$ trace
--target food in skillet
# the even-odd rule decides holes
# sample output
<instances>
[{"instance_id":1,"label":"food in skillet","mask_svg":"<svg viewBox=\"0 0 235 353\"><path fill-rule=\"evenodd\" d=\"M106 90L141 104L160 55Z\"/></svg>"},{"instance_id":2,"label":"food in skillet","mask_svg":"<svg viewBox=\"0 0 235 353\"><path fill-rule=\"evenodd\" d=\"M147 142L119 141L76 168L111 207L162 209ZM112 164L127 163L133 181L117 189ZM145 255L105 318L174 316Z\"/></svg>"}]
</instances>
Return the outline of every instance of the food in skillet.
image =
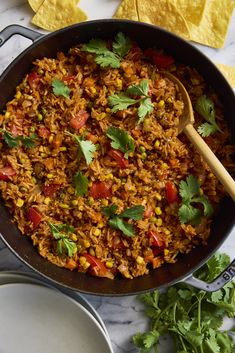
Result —
<instances>
[{"instance_id":1,"label":"food in skillet","mask_svg":"<svg viewBox=\"0 0 235 353\"><path fill-rule=\"evenodd\" d=\"M230 158L235 148L229 144L229 132L223 117L221 104L213 91L206 84L203 78L192 68L176 63L172 57L157 49L142 50L122 34L118 33L113 41L94 40L71 49L68 54L58 53L56 58L45 58L36 60L31 71L17 88L14 98L7 103L6 110L0 117L1 139L0 182L1 195L10 211L15 222L23 235L29 236L40 254L55 265L101 277L114 278L117 274L129 279L149 273L149 269L159 267L165 263L175 263L179 254L189 252L193 247L205 244L210 234L211 217L224 194L223 188L184 135L177 136L177 125L184 106L176 86L164 76L164 71L169 70L181 79L187 88L195 108L196 127L226 167L231 170L235 167Z\"/></svg>"}]
</instances>

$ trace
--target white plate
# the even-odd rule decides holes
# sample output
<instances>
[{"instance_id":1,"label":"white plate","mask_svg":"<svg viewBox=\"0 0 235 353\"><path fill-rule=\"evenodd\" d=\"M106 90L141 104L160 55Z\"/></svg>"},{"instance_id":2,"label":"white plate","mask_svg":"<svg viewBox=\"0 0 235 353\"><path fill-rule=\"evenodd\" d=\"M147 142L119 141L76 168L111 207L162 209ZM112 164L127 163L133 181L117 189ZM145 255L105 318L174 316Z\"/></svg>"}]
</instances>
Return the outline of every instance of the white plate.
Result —
<instances>
[{"instance_id":1,"label":"white plate","mask_svg":"<svg viewBox=\"0 0 235 353\"><path fill-rule=\"evenodd\" d=\"M33 283L43 285L49 287L54 288L54 285L48 282L46 282L36 274L34 273L28 273L17 271L18 272L12 271L1 271L0 274L0 285L12 283ZM100 316L90 303L85 299L78 293L74 291L69 290L60 288L55 288L61 291L62 291L74 299L93 315L104 331L109 341L110 341L109 335L105 325L101 317Z\"/></svg>"},{"instance_id":2,"label":"white plate","mask_svg":"<svg viewBox=\"0 0 235 353\"><path fill-rule=\"evenodd\" d=\"M86 353L113 353L111 346L104 332L93 316L78 303L70 297L51 288L35 284L25 283L13 283L0 286L0 352L3 353L63 353L67 352Z\"/></svg>"}]
</instances>

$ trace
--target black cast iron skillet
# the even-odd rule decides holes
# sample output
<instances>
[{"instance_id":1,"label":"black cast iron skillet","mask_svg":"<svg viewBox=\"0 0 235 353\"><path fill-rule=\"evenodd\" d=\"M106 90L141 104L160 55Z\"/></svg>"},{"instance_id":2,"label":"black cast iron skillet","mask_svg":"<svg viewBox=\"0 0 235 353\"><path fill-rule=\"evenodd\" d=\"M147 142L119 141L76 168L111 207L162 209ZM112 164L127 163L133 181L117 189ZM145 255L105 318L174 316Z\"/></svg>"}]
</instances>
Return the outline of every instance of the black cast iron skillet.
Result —
<instances>
[{"instance_id":1,"label":"black cast iron skillet","mask_svg":"<svg viewBox=\"0 0 235 353\"><path fill-rule=\"evenodd\" d=\"M37 58L56 56L57 51L66 51L71 47L79 43L87 42L92 38L102 38L106 39L114 37L117 32L121 31L136 41L141 47L146 48L155 46L163 49L177 60L196 68L205 78L208 83L218 94L223 104L225 117L228 122L232 137L233 143L235 143L235 121L234 117L235 107L235 97L233 91L216 67L200 52L194 47L182 39L162 29L151 25L125 20L99 20L74 25L45 36L21 26L13 25L6 28L0 33L0 46L4 44L13 34L19 34L31 39L34 43L16 58L3 73L0 79L0 112L4 109L6 102L14 96L15 88L26 74L30 71L32 62ZM222 202L219 210L214 217L211 234L208 245L195 248L190 254L180 256L177 263L165 265L159 269L151 270L148 275L130 280L119 278L112 280L97 278L84 274L57 267L41 257L33 247L31 241L26 237L21 235L11 220L11 216L0 199L0 228L1 238L13 253L27 265L48 280L71 289L90 294L119 296L135 294L167 286L183 280L199 288L210 291L214 291L230 280L235 275L235 260L217 280L209 284L197 280L191 274L208 260L227 238L235 223L235 203L227 196Z\"/></svg>"}]
</instances>

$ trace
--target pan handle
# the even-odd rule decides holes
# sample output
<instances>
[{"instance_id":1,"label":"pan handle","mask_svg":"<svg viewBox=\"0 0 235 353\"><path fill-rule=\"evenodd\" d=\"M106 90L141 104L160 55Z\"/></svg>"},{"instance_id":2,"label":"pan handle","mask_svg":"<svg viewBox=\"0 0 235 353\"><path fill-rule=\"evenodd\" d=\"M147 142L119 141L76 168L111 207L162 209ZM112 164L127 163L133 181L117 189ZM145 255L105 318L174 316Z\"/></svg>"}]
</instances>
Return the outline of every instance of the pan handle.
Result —
<instances>
[{"instance_id":1,"label":"pan handle","mask_svg":"<svg viewBox=\"0 0 235 353\"><path fill-rule=\"evenodd\" d=\"M13 24L15 25L10 25L3 29L0 33L0 47L14 35L18 34L23 36L34 41L42 36L43 36L43 34L30 29L22 26L21 25L17 25Z\"/></svg>"},{"instance_id":2,"label":"pan handle","mask_svg":"<svg viewBox=\"0 0 235 353\"><path fill-rule=\"evenodd\" d=\"M228 267L213 281L209 283L207 283L193 276L193 275L185 279L184 282L196 288L204 290L208 292L212 292L216 291L220 289L227 283L232 280L232 279L235 275L235 258Z\"/></svg>"}]
</instances>

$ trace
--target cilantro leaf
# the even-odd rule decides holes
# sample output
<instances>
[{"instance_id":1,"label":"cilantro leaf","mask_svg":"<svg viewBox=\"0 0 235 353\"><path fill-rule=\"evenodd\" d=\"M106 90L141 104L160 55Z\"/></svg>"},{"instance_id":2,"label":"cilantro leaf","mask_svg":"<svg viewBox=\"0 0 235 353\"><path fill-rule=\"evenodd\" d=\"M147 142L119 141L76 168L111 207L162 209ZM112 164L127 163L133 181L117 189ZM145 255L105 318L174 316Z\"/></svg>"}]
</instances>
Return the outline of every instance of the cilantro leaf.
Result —
<instances>
[{"instance_id":1,"label":"cilantro leaf","mask_svg":"<svg viewBox=\"0 0 235 353\"><path fill-rule=\"evenodd\" d=\"M60 224L56 225L56 224L49 223L49 225L51 229L52 234L55 240L57 240L57 251L60 255L64 253L65 252L70 257L72 257L77 251L77 246L75 242L68 238L68 233L74 232L74 228L69 226L65 224Z\"/></svg>"},{"instance_id":2,"label":"cilantro leaf","mask_svg":"<svg viewBox=\"0 0 235 353\"><path fill-rule=\"evenodd\" d=\"M81 49L82 51L86 51L91 53L100 54L104 54L106 53L108 49L107 50L106 42L104 40L98 39L91 39L87 44L83 44L82 48Z\"/></svg>"},{"instance_id":3,"label":"cilantro leaf","mask_svg":"<svg viewBox=\"0 0 235 353\"><path fill-rule=\"evenodd\" d=\"M211 216L213 212L213 208L208 198L204 195L200 195L200 185L197 179L192 175L187 177L186 181L181 180L179 187L179 192L182 198L182 204L179 209L178 215L181 223L186 223L190 222L191 224L195 226L199 224L201 219L202 215L207 216ZM199 208L195 207L197 204L201 204L203 207L203 213Z\"/></svg>"},{"instance_id":4,"label":"cilantro leaf","mask_svg":"<svg viewBox=\"0 0 235 353\"><path fill-rule=\"evenodd\" d=\"M124 157L127 159L128 159L128 155L130 152L134 152L135 148L133 139L126 131L116 127L111 126L111 127L108 128L106 132L106 135L112 140L111 145L114 149L117 149L124 153Z\"/></svg>"},{"instance_id":5,"label":"cilantro leaf","mask_svg":"<svg viewBox=\"0 0 235 353\"><path fill-rule=\"evenodd\" d=\"M34 140L38 137L37 136L36 134L32 134L31 136L18 136L14 137L11 133L4 129L2 129L0 130L3 134L3 136L4 140L10 148L15 148L19 147L19 142L21 142L24 147L27 148L34 148L36 145Z\"/></svg>"},{"instance_id":6,"label":"cilantro leaf","mask_svg":"<svg viewBox=\"0 0 235 353\"><path fill-rule=\"evenodd\" d=\"M88 186L89 182L87 177L82 174L80 171L76 173L74 177L74 181L76 194L80 196L84 196L87 192L88 190Z\"/></svg>"},{"instance_id":7,"label":"cilantro leaf","mask_svg":"<svg viewBox=\"0 0 235 353\"><path fill-rule=\"evenodd\" d=\"M128 108L131 104L132 105L136 103L136 100L129 97L122 93L118 94L114 94L108 97L108 102L110 106L111 107L112 107L111 111L114 113L115 113L120 110L124 110Z\"/></svg>"},{"instance_id":8,"label":"cilantro leaf","mask_svg":"<svg viewBox=\"0 0 235 353\"><path fill-rule=\"evenodd\" d=\"M19 138L17 137L13 137L11 133L5 130L0 130L3 132L3 136L4 140L10 148L15 148L19 146Z\"/></svg>"},{"instance_id":9,"label":"cilantro leaf","mask_svg":"<svg viewBox=\"0 0 235 353\"><path fill-rule=\"evenodd\" d=\"M140 353L149 353L157 342L158 342L160 336L158 331L153 330L151 331L143 334L141 333L137 333L133 338L133 343L138 347L141 349Z\"/></svg>"},{"instance_id":10,"label":"cilantro leaf","mask_svg":"<svg viewBox=\"0 0 235 353\"><path fill-rule=\"evenodd\" d=\"M113 49L114 53L118 54L120 57L124 57L128 52L131 46L131 43L129 38L124 36L125 35L121 32L119 32L116 36L114 41L113 44Z\"/></svg>"},{"instance_id":11,"label":"cilantro leaf","mask_svg":"<svg viewBox=\"0 0 235 353\"><path fill-rule=\"evenodd\" d=\"M140 105L138 109L138 114L139 118L138 122L141 123L144 119L146 115L151 113L152 112L154 108L153 103L152 103L150 98L145 98L140 101Z\"/></svg>"},{"instance_id":12,"label":"cilantro leaf","mask_svg":"<svg viewBox=\"0 0 235 353\"><path fill-rule=\"evenodd\" d=\"M134 234L134 230L132 225L126 222L122 219L118 217L114 217L110 219L109 220L109 225L114 228L121 230L125 236L132 237L136 234Z\"/></svg>"},{"instance_id":13,"label":"cilantro leaf","mask_svg":"<svg viewBox=\"0 0 235 353\"><path fill-rule=\"evenodd\" d=\"M113 68L119 68L120 66L120 61L118 57L113 53L109 51L106 52L106 53L98 55L97 56L95 60L97 64L98 64L102 67L107 67L109 66Z\"/></svg>"},{"instance_id":14,"label":"cilantro leaf","mask_svg":"<svg viewBox=\"0 0 235 353\"><path fill-rule=\"evenodd\" d=\"M87 164L89 165L92 161L94 157L94 152L96 151L96 147L91 141L87 140L83 140L82 137L79 136L71 133L67 131L64 133L74 138L79 147L79 152L82 153L85 159Z\"/></svg>"},{"instance_id":15,"label":"cilantro leaf","mask_svg":"<svg viewBox=\"0 0 235 353\"><path fill-rule=\"evenodd\" d=\"M37 136L36 134L32 134L31 136L25 136L21 138L22 143L25 148L32 148L36 147L35 138L36 140Z\"/></svg>"},{"instance_id":16,"label":"cilantro leaf","mask_svg":"<svg viewBox=\"0 0 235 353\"><path fill-rule=\"evenodd\" d=\"M143 96L147 97L148 95L149 87L148 80L144 79L145 80L140 81L140 83L136 85L132 85L127 88L126 92L128 95Z\"/></svg>"},{"instance_id":17,"label":"cilantro leaf","mask_svg":"<svg viewBox=\"0 0 235 353\"><path fill-rule=\"evenodd\" d=\"M141 220L143 218L145 207L141 205L136 205L138 206L134 206L125 210L121 213L120 212L119 217L125 218L129 218L135 220Z\"/></svg>"},{"instance_id":18,"label":"cilantro leaf","mask_svg":"<svg viewBox=\"0 0 235 353\"><path fill-rule=\"evenodd\" d=\"M70 92L70 91L69 87L66 86L63 81L56 79L55 78L52 82L53 92L56 96L64 96L65 98L69 98Z\"/></svg>"},{"instance_id":19,"label":"cilantro leaf","mask_svg":"<svg viewBox=\"0 0 235 353\"><path fill-rule=\"evenodd\" d=\"M215 119L216 117L215 113L215 109L213 101L208 97L205 95L201 95L197 100L195 104L195 110L208 122L203 124L198 127L198 132L204 137L206 137L216 132L217 131L221 131L217 124Z\"/></svg>"},{"instance_id":20,"label":"cilantro leaf","mask_svg":"<svg viewBox=\"0 0 235 353\"><path fill-rule=\"evenodd\" d=\"M113 205L106 207L105 206L102 210L105 216L109 217L113 217L116 213L118 206L114 204Z\"/></svg>"}]
</instances>

